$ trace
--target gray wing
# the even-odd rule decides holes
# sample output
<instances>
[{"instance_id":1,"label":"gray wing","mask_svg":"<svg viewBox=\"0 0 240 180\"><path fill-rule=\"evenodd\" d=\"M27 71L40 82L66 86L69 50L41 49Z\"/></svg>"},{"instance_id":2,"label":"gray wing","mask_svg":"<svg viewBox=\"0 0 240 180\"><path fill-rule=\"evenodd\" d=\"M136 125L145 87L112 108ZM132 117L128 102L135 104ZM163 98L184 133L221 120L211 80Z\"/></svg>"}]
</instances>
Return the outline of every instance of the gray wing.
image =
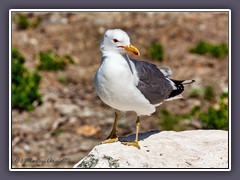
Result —
<instances>
[{"instance_id":1,"label":"gray wing","mask_svg":"<svg viewBox=\"0 0 240 180\"><path fill-rule=\"evenodd\" d=\"M144 61L130 60L134 63L139 78L139 82L137 86L137 87L145 97L147 99L148 99L151 104L158 104L167 99L173 90L173 88L169 81L166 79L164 75L159 69L156 65Z\"/></svg>"},{"instance_id":2,"label":"gray wing","mask_svg":"<svg viewBox=\"0 0 240 180\"><path fill-rule=\"evenodd\" d=\"M170 77L173 73L171 69L169 68L171 67L165 66L161 66L157 68L162 72L165 77Z\"/></svg>"}]
</instances>

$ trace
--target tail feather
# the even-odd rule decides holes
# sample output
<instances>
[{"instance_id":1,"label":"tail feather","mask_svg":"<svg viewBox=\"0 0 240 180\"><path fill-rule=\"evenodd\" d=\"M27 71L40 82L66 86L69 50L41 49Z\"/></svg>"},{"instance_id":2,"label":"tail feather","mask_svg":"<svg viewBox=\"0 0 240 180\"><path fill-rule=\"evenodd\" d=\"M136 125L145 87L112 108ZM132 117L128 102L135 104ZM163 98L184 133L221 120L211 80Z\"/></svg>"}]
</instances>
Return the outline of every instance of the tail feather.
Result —
<instances>
[{"instance_id":1,"label":"tail feather","mask_svg":"<svg viewBox=\"0 0 240 180\"><path fill-rule=\"evenodd\" d=\"M191 84L195 82L195 80L186 80L181 83L184 85Z\"/></svg>"},{"instance_id":2,"label":"tail feather","mask_svg":"<svg viewBox=\"0 0 240 180\"><path fill-rule=\"evenodd\" d=\"M170 99L168 100L178 99L177 95L178 97L184 90L184 85L191 84L196 81L194 80L176 80L170 79L173 83L175 88L173 90L170 94L167 100ZM174 98L175 97L177 98Z\"/></svg>"}]
</instances>

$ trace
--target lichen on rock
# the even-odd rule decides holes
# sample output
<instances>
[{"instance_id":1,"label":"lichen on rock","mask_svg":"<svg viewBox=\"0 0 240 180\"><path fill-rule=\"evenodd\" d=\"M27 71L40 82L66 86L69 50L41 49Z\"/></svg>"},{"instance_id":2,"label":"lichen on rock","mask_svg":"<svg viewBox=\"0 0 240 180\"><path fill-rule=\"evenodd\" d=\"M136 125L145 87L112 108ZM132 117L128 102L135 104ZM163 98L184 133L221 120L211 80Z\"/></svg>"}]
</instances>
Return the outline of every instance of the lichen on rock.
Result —
<instances>
[{"instance_id":1,"label":"lichen on rock","mask_svg":"<svg viewBox=\"0 0 240 180\"><path fill-rule=\"evenodd\" d=\"M91 168L95 166L98 162L98 159L94 158L94 155L90 154L83 160L85 161L83 161L76 167L81 168Z\"/></svg>"}]
</instances>

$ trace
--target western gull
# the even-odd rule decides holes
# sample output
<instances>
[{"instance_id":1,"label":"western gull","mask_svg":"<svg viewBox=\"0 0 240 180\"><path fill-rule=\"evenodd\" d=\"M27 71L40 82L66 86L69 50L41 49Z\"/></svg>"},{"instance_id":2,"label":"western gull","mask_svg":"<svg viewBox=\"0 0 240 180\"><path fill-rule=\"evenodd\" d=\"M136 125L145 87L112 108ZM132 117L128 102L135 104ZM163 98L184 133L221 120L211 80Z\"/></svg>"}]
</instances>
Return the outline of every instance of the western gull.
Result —
<instances>
[{"instance_id":1,"label":"western gull","mask_svg":"<svg viewBox=\"0 0 240 180\"><path fill-rule=\"evenodd\" d=\"M136 128L136 134L135 141L131 142L122 142L123 144L136 147L140 149L138 142L138 135L140 123L140 116L145 115L149 116L156 111L156 107L160 105L164 101L166 101L181 98L181 94L184 90L184 85L191 84L195 80L175 80L168 78L173 74L170 68L166 66L158 67L154 64L144 61L139 61L129 58L126 52L129 51L136 55L140 55L139 50L130 43L130 39L127 33L120 29L110 29L105 32L101 46L102 56L100 65L94 77L94 84L97 94L104 103L115 109L115 119L112 130L107 139L101 143L109 143L118 141L118 137L116 133L118 119L120 115L120 112L133 111L137 113Z\"/></svg>"}]
</instances>

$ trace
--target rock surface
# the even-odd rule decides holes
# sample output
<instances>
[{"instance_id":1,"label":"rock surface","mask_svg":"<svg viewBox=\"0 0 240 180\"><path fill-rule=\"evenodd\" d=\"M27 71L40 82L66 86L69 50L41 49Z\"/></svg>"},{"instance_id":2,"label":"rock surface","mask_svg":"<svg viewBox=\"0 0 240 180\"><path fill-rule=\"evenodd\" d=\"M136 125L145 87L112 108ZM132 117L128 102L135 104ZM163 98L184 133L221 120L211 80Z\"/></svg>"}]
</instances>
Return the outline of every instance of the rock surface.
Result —
<instances>
[{"instance_id":1,"label":"rock surface","mask_svg":"<svg viewBox=\"0 0 240 180\"><path fill-rule=\"evenodd\" d=\"M141 148L140 150L134 147L124 145L119 142L99 145L93 148L93 150L84 158L76 164L75 164L73 168L228 168L228 131L216 130L194 130L190 131L184 131L180 132L168 131L152 131L139 134L139 144ZM120 138L120 141L126 141L133 140L136 134L134 134L124 138Z\"/></svg>"}]
</instances>

